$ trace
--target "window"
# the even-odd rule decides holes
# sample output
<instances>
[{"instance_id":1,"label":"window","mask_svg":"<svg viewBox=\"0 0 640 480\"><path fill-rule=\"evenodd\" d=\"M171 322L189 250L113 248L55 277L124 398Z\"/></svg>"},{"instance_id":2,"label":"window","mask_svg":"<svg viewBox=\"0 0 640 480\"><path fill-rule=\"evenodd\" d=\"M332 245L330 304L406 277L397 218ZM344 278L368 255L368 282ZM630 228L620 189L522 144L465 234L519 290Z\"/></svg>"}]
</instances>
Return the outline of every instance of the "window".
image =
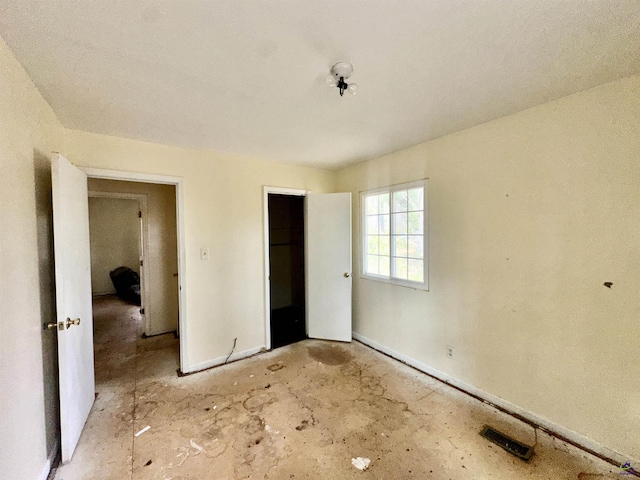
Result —
<instances>
[{"instance_id":1,"label":"window","mask_svg":"<svg viewBox=\"0 0 640 480\"><path fill-rule=\"evenodd\" d=\"M363 266L362 273L363 277L421 289L428 289L427 221L425 213L427 210L426 179L418 182L403 184L361 193Z\"/></svg>"}]
</instances>

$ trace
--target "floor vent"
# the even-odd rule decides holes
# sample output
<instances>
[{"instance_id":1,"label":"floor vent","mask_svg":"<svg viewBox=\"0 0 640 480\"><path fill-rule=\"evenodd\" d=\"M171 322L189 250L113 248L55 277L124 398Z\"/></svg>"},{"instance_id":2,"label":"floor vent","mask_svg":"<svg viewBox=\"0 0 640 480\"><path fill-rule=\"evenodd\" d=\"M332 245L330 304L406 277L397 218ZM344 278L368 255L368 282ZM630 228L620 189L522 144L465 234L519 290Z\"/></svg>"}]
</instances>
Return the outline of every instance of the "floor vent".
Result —
<instances>
[{"instance_id":1,"label":"floor vent","mask_svg":"<svg viewBox=\"0 0 640 480\"><path fill-rule=\"evenodd\" d=\"M480 435L486 438L516 456L526 461L528 461L533 453L533 447L527 446L485 425L480 433Z\"/></svg>"}]
</instances>

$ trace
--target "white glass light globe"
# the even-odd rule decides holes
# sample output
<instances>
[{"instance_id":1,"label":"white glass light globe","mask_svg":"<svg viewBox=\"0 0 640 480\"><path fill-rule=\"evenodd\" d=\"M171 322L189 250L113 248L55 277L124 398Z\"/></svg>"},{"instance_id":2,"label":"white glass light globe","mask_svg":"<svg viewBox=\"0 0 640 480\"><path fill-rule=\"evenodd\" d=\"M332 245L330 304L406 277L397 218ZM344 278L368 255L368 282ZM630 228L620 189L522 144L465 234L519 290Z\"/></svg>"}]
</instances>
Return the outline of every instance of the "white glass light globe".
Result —
<instances>
[{"instance_id":1,"label":"white glass light globe","mask_svg":"<svg viewBox=\"0 0 640 480\"><path fill-rule=\"evenodd\" d=\"M335 77L332 75L328 75L325 80L326 84L330 87L334 87L337 85L337 81Z\"/></svg>"},{"instance_id":2,"label":"white glass light globe","mask_svg":"<svg viewBox=\"0 0 640 480\"><path fill-rule=\"evenodd\" d=\"M347 89L350 94L355 95L358 89L358 85L354 83L350 83Z\"/></svg>"}]
</instances>

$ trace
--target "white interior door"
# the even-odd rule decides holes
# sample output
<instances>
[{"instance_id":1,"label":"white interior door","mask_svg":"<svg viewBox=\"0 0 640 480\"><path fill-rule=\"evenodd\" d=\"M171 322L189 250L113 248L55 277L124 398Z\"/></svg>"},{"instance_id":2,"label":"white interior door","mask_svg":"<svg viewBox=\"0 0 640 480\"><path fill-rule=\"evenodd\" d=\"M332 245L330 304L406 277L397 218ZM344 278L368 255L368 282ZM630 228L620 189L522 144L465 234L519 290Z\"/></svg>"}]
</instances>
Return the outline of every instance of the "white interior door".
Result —
<instances>
[{"instance_id":1,"label":"white interior door","mask_svg":"<svg viewBox=\"0 0 640 480\"><path fill-rule=\"evenodd\" d=\"M351 251L351 193L337 193L333 194L307 194L307 236L306 240L307 250L307 333L310 338L314 338L350 342L352 337L351 291L352 287L351 270L352 266Z\"/></svg>"},{"instance_id":2,"label":"white interior door","mask_svg":"<svg viewBox=\"0 0 640 480\"><path fill-rule=\"evenodd\" d=\"M52 191L55 267L59 372L62 462L66 463L71 459L94 401L95 393L90 257L87 176L60 154L52 154Z\"/></svg>"}]
</instances>

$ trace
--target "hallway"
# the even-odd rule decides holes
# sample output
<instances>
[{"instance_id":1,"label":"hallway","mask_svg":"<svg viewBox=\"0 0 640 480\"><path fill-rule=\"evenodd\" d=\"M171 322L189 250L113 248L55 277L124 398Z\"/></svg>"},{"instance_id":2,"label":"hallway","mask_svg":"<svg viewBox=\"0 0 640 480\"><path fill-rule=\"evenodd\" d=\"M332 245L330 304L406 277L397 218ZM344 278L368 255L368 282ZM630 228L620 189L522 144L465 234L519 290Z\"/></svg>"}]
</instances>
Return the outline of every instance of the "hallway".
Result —
<instances>
[{"instance_id":1,"label":"hallway","mask_svg":"<svg viewBox=\"0 0 640 480\"><path fill-rule=\"evenodd\" d=\"M66 480L77 479L131 479L132 460L134 453L133 418L135 409L137 389L150 379L164 374L175 377L179 364L179 341L173 333L142 339L143 327L139 307L125 302L114 295L104 295L93 299L95 371L96 379L96 400L71 463L59 468L53 478Z\"/></svg>"},{"instance_id":2,"label":"hallway","mask_svg":"<svg viewBox=\"0 0 640 480\"><path fill-rule=\"evenodd\" d=\"M97 398L72 462L56 471L55 480L105 479L218 479L387 479L477 480L488 479L593 479L620 478L619 469L532 428L425 375L357 343L347 344L308 340L221 367L178 378L178 341L172 334L146 339L140 338L140 318L136 308L113 298L100 298L94 305L95 326ZM529 462L520 461L477 434L486 423L526 443L535 445L535 454ZM351 459L358 456L371 458L370 469L361 472L351 464Z\"/></svg>"}]
</instances>

